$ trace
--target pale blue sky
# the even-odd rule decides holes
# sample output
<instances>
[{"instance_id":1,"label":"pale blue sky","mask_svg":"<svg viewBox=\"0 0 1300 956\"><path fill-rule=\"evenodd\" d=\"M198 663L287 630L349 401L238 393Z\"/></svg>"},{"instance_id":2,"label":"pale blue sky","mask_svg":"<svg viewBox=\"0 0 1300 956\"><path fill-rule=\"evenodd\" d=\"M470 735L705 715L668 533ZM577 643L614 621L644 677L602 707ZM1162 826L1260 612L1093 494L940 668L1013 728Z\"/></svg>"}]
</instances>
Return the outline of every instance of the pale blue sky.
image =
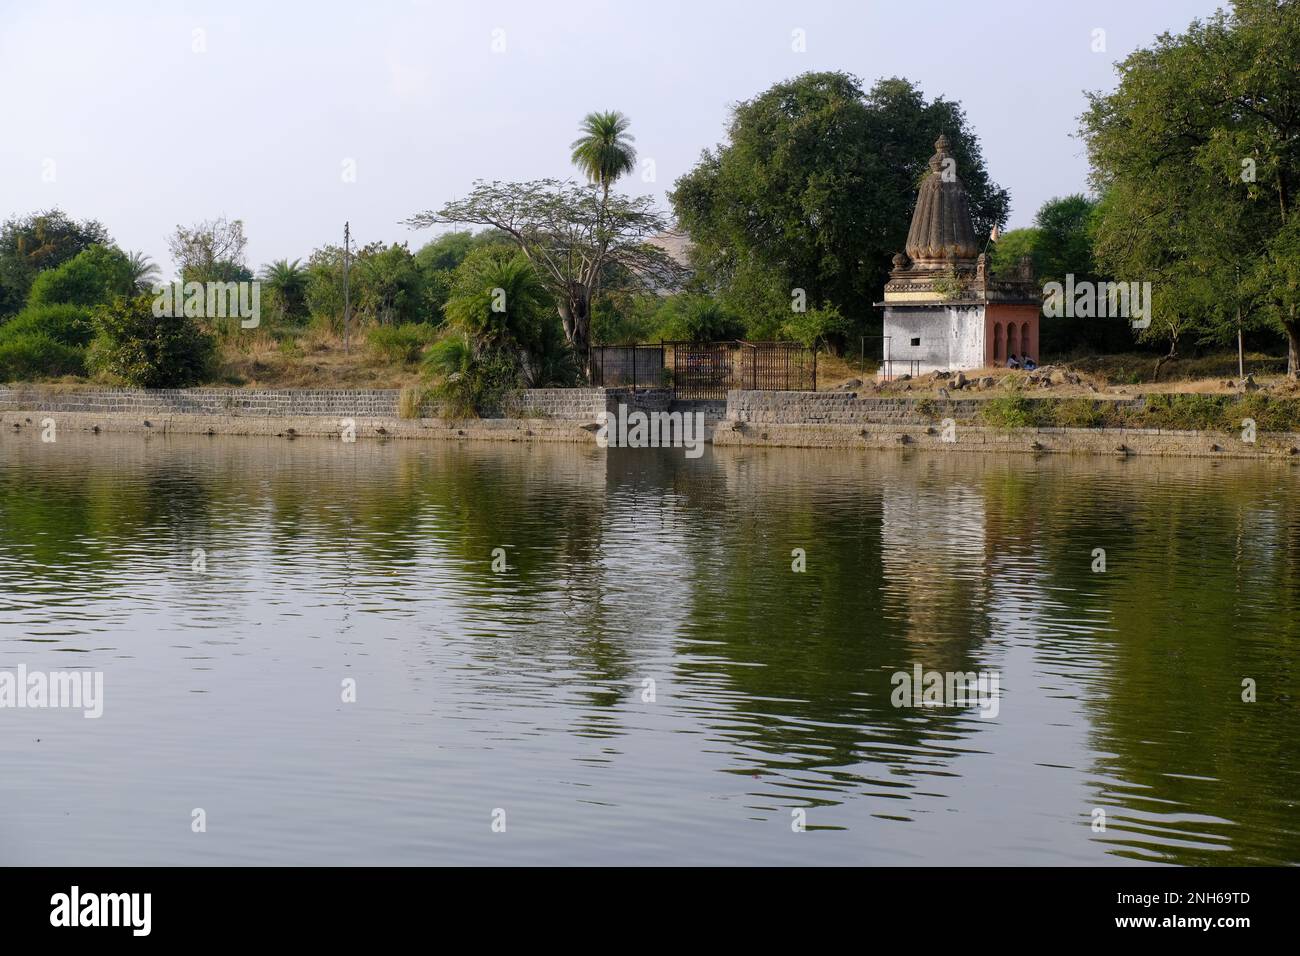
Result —
<instances>
[{"instance_id":1,"label":"pale blue sky","mask_svg":"<svg viewBox=\"0 0 1300 956\"><path fill-rule=\"evenodd\" d=\"M358 242L408 240L414 249L431 237L398 224L401 219L466 192L475 178L523 179L574 175L567 156L581 116L596 108L627 112L641 157L655 160L655 182L633 175L624 188L664 195L701 152L721 140L730 105L806 70L841 69L871 81L897 74L918 82L927 95L961 100L978 134L993 178L1012 192L1011 226L1026 225L1044 199L1087 188L1083 145L1073 136L1086 91L1114 86L1113 63L1164 30L1178 32L1223 4L1211 0L986 1L982 2L633 2L408 0L341 2L23 2L0 0L0 89L5 90L0 155L0 218L56 205L78 218L99 218L123 247L147 251L171 273L165 240L176 225L224 215L245 220L250 264L302 256L327 241L339 242L345 218ZM1106 30L1106 52L1091 51L1096 28ZM795 29L806 31L806 53L791 49ZM344 161L356 163L356 182L343 182ZM504 52L493 52L494 30L504 30ZM193 51L199 29L207 52Z\"/></svg>"}]
</instances>

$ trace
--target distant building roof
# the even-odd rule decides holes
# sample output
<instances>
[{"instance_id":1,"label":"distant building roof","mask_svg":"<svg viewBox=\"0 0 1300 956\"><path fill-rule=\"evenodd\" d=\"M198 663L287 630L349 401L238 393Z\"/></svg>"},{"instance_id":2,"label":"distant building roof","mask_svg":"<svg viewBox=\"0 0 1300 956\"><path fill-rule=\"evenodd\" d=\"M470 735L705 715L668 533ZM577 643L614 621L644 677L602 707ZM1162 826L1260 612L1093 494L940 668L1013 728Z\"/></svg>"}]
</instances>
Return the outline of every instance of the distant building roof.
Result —
<instances>
[{"instance_id":1,"label":"distant building roof","mask_svg":"<svg viewBox=\"0 0 1300 956\"><path fill-rule=\"evenodd\" d=\"M690 268L690 252L692 245L686 233L670 230L658 234L647 240L651 245L659 247L680 265L685 268Z\"/></svg>"}]
</instances>

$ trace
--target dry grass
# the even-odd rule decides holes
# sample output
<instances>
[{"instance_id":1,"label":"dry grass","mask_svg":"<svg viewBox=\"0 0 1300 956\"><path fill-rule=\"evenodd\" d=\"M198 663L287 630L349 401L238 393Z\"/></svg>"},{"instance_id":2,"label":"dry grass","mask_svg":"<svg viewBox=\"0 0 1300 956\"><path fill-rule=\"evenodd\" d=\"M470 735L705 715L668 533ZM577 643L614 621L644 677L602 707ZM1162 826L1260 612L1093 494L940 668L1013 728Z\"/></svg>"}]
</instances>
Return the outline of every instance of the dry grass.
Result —
<instances>
[{"instance_id":1,"label":"dry grass","mask_svg":"<svg viewBox=\"0 0 1300 956\"><path fill-rule=\"evenodd\" d=\"M283 336L278 340L266 332L229 339L221 343L218 380L223 384L268 388L400 388L419 385L420 377L418 366L407 366L386 362L373 356L366 346L364 330L353 331L349 350L345 350L343 337L327 329L311 327L294 336Z\"/></svg>"}]
</instances>

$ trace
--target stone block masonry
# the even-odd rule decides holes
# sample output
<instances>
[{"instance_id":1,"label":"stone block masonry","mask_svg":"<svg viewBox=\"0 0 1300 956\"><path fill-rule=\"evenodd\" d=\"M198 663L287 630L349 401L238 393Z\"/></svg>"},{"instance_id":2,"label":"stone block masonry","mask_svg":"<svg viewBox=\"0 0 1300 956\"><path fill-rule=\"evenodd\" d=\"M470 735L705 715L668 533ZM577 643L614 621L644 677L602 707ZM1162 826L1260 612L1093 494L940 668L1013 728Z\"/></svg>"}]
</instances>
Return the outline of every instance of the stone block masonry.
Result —
<instances>
[{"instance_id":1,"label":"stone block masonry","mask_svg":"<svg viewBox=\"0 0 1300 956\"><path fill-rule=\"evenodd\" d=\"M0 385L0 410L155 416L177 415L284 418L321 417L394 419L398 418L398 389L247 389L237 388L147 389L46 385ZM505 401L504 417L594 422L599 411L616 410L619 403L647 411L667 409L671 395L668 389L576 388L572 389L534 389L511 393Z\"/></svg>"},{"instance_id":2,"label":"stone block masonry","mask_svg":"<svg viewBox=\"0 0 1300 956\"><path fill-rule=\"evenodd\" d=\"M0 410L22 410L79 413L162 415L204 415L228 417L297 417L304 416L397 418L399 391L384 389L356 389L334 390L210 388L176 389L151 389L17 385L0 386Z\"/></svg>"},{"instance_id":3,"label":"stone block masonry","mask_svg":"<svg viewBox=\"0 0 1300 956\"><path fill-rule=\"evenodd\" d=\"M672 403L670 389L587 388L526 390L508 397L506 417L460 420L397 417L399 391L376 389L320 390L268 390L208 388L177 390L147 390L55 385L0 385L0 442L38 440L44 417L54 418L60 431L103 433L241 435L340 439L343 419L354 419L357 439L403 439L594 442L599 412L616 413L619 404L643 411L703 411L706 419L706 439L719 446L830 447L861 451L911 448L947 452L1064 453L1254 458L1300 465L1300 434L1261 433L1253 444L1231 434L1160 429L987 428L977 426L979 399L862 398L851 392L783 392L731 391L725 403ZM959 423L949 441L940 422L947 417Z\"/></svg>"},{"instance_id":4,"label":"stone block masonry","mask_svg":"<svg viewBox=\"0 0 1300 956\"><path fill-rule=\"evenodd\" d=\"M733 390L728 392L727 419L741 422L757 424L837 424L846 425L878 423L927 424L936 419L951 418L960 421L974 420L980 405L979 399L949 399L860 398L855 392L790 392Z\"/></svg>"},{"instance_id":5,"label":"stone block masonry","mask_svg":"<svg viewBox=\"0 0 1300 956\"><path fill-rule=\"evenodd\" d=\"M960 422L975 422L981 405L988 399L954 398L945 400L940 398L860 397L856 392L798 392L733 390L728 392L726 419L743 423L764 424L819 424L860 425L874 424L929 425L948 417ZM1117 406L1139 406L1139 400L1111 400Z\"/></svg>"}]
</instances>

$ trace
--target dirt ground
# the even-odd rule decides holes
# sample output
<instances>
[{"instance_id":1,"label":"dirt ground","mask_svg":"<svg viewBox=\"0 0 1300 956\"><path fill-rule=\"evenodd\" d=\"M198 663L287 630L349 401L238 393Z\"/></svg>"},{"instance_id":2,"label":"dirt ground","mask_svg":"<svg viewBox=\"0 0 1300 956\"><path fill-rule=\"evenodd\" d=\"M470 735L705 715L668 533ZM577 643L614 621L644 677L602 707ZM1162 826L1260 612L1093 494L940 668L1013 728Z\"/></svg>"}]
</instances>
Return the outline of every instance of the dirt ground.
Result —
<instances>
[{"instance_id":1,"label":"dirt ground","mask_svg":"<svg viewBox=\"0 0 1300 956\"><path fill-rule=\"evenodd\" d=\"M1232 394L1255 389L1283 396L1300 395L1300 385L1285 376L1285 359L1261 354L1245 355L1246 381L1238 376L1235 352L1166 362L1161 369L1159 382L1152 379L1156 360L1148 354L1123 354L1103 356L1079 356L1029 372L997 368L965 371L968 382L962 393L1003 392L1009 387L1008 377L1028 392L1063 397L1132 397L1139 394L1170 393ZM865 375L858 361L821 353L818 357L818 390L850 390L867 395L937 396L941 387L951 393L950 377L925 374L916 379L900 379L885 383L877 383L871 362Z\"/></svg>"}]
</instances>

